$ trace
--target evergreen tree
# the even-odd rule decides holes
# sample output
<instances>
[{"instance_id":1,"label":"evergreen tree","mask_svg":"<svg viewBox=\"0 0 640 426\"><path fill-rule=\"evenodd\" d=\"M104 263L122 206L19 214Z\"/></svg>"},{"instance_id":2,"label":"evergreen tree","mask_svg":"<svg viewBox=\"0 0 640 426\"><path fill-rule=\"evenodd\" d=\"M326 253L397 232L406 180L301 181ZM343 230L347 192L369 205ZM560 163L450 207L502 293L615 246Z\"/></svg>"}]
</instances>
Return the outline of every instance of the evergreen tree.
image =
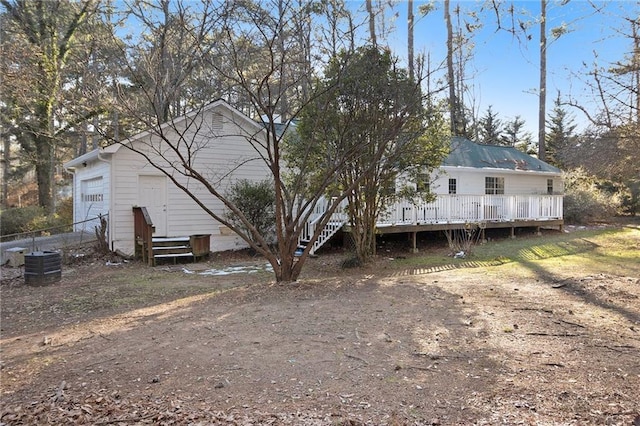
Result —
<instances>
[{"instance_id":1,"label":"evergreen tree","mask_svg":"<svg viewBox=\"0 0 640 426\"><path fill-rule=\"evenodd\" d=\"M503 131L503 126L502 122L498 117L498 113L493 112L491 104L487 109L487 110L484 116L479 119L479 133L481 142L485 144L500 145L503 143L502 133Z\"/></svg>"},{"instance_id":2,"label":"evergreen tree","mask_svg":"<svg viewBox=\"0 0 640 426\"><path fill-rule=\"evenodd\" d=\"M559 93L554 103L554 107L547 121L548 132L546 135L546 161L551 164L561 168L565 167L565 160L567 157L567 151L571 149L571 146L576 137L574 133L576 126L572 116L563 108L561 102Z\"/></svg>"},{"instance_id":3,"label":"evergreen tree","mask_svg":"<svg viewBox=\"0 0 640 426\"><path fill-rule=\"evenodd\" d=\"M31 1L9 0L0 0L3 9L2 24L3 37L0 41L2 55L2 83L0 87L0 103L3 113L2 125L12 129L12 135L20 145L22 158L35 169L38 188L38 204L52 214L55 208L54 187L54 175L57 162L57 151L63 143L63 134L75 124L84 120L92 112L85 111L74 113L75 102L66 103L67 93L78 84L78 74L74 74L75 65L83 62L76 57L86 46L82 39L87 33L87 23L95 17L100 2L94 0L84 0L76 2L65 0L35 0Z\"/></svg>"},{"instance_id":4,"label":"evergreen tree","mask_svg":"<svg viewBox=\"0 0 640 426\"><path fill-rule=\"evenodd\" d=\"M512 120L507 122L504 127L504 133L501 139L503 145L512 146L526 153L531 154L535 153L532 147L532 136L530 132L524 130L525 121L518 115Z\"/></svg>"}]
</instances>

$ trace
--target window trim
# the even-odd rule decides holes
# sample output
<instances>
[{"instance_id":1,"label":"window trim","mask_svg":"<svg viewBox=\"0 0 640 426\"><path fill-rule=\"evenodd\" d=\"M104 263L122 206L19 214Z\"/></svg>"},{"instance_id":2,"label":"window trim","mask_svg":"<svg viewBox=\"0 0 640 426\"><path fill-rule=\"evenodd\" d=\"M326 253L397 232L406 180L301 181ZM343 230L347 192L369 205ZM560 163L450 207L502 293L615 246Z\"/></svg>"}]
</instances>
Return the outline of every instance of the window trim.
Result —
<instances>
[{"instance_id":1,"label":"window trim","mask_svg":"<svg viewBox=\"0 0 640 426\"><path fill-rule=\"evenodd\" d=\"M457 194L457 178L449 178L448 181L448 192L450 195L454 195Z\"/></svg>"},{"instance_id":2,"label":"window trim","mask_svg":"<svg viewBox=\"0 0 640 426\"><path fill-rule=\"evenodd\" d=\"M505 195L505 181L504 177L490 176L485 176L485 195Z\"/></svg>"}]
</instances>

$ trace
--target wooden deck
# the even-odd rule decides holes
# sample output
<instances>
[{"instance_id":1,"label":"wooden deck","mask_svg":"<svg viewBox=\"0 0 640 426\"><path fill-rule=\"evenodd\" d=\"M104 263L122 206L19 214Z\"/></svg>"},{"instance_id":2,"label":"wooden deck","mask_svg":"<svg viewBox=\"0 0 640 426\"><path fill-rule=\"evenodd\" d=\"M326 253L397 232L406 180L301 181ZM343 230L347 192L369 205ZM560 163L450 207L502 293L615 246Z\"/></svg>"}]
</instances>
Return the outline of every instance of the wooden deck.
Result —
<instances>
[{"instance_id":1,"label":"wooden deck","mask_svg":"<svg viewBox=\"0 0 640 426\"><path fill-rule=\"evenodd\" d=\"M456 223L452 222L450 223L435 223L413 224L385 225L378 225L376 229L378 234L409 233L419 232L442 231L456 229L466 226L464 222ZM486 221L482 222L482 227L486 229L508 228L512 228L512 233L515 228L533 227L538 228L559 228L561 231L565 223L563 219L556 219L554 220L528 220L506 221ZM348 231L348 227L345 225L345 231Z\"/></svg>"},{"instance_id":2,"label":"wooden deck","mask_svg":"<svg viewBox=\"0 0 640 426\"><path fill-rule=\"evenodd\" d=\"M510 228L513 237L516 228L532 227L537 228L557 228L562 230L564 224L563 215L563 195L536 194L528 195L468 195L449 194L438 195L435 201L428 203L417 203L409 201L400 201L394 204L379 218L376 228L378 234L406 233L412 235L415 249L416 234L420 232L443 231L462 228L473 224L481 229ZM327 205L319 204L305 230L305 237L312 235L316 224ZM333 222L344 223L343 232L349 232L346 215L343 210L332 215ZM319 238L314 245L312 252L324 244L334 233L330 233L325 239Z\"/></svg>"}]
</instances>

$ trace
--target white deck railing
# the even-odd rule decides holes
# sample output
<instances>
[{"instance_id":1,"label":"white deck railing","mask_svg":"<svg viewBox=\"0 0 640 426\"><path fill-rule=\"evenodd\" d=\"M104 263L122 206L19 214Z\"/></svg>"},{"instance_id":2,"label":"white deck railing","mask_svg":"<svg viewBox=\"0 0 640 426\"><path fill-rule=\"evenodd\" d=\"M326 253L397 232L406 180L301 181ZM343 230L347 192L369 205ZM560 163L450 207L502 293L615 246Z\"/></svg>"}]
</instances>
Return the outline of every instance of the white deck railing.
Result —
<instances>
[{"instance_id":1,"label":"white deck railing","mask_svg":"<svg viewBox=\"0 0 640 426\"><path fill-rule=\"evenodd\" d=\"M557 220L563 219L563 195L438 195L434 202L415 204L409 201L403 201L395 203L378 219L378 226L432 224L482 222L536 221Z\"/></svg>"},{"instance_id":2,"label":"white deck railing","mask_svg":"<svg viewBox=\"0 0 640 426\"><path fill-rule=\"evenodd\" d=\"M563 220L563 195L438 195L435 201L428 203L414 203L410 201L400 201L391 206L378 220L377 227L409 225L454 224L493 222L542 221ZM338 209L311 249L312 254L329 239L347 222L347 216L343 209ZM300 241L308 241L314 233L321 216L328 206L327 200L321 200L316 206L310 220L306 223Z\"/></svg>"}]
</instances>

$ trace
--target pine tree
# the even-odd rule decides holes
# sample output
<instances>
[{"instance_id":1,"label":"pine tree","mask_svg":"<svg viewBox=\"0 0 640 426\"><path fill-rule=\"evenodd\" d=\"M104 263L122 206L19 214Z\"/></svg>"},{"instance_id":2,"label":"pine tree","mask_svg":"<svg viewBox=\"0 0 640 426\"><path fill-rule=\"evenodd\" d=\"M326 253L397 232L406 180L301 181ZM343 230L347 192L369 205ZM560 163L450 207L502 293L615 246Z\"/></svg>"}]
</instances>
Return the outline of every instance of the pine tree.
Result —
<instances>
[{"instance_id":1,"label":"pine tree","mask_svg":"<svg viewBox=\"0 0 640 426\"><path fill-rule=\"evenodd\" d=\"M554 107L547 121L547 126L548 132L545 137L546 147L546 160L547 162L560 168L564 168L566 155L576 137L574 133L576 128L573 117L562 107L560 95L559 93L554 103Z\"/></svg>"},{"instance_id":2,"label":"pine tree","mask_svg":"<svg viewBox=\"0 0 640 426\"><path fill-rule=\"evenodd\" d=\"M503 145L512 146L520 150L529 154L536 153L533 152L531 147L532 143L532 136L530 132L524 130L525 122L519 115L512 120L507 122L504 127L504 133L501 139Z\"/></svg>"},{"instance_id":3,"label":"pine tree","mask_svg":"<svg viewBox=\"0 0 640 426\"><path fill-rule=\"evenodd\" d=\"M499 145L503 144L502 131L503 133L503 126L502 122L498 117L498 113L493 112L491 104L487 109L487 110L484 116L480 118L479 123L480 127L479 131L481 142L485 144Z\"/></svg>"}]
</instances>

